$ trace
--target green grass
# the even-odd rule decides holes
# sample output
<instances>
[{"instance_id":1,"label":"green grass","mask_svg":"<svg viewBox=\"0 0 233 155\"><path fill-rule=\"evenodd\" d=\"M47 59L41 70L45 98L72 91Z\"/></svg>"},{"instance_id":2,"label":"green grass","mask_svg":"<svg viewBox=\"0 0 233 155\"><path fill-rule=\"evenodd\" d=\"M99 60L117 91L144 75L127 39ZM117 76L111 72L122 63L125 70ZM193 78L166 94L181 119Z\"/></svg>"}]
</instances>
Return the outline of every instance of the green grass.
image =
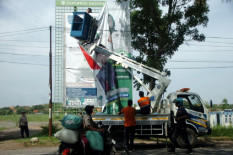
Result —
<instances>
[{"instance_id":1,"label":"green grass","mask_svg":"<svg viewBox=\"0 0 233 155\"><path fill-rule=\"evenodd\" d=\"M56 138L52 136L51 137L45 136L38 136L39 140L39 142L37 143L31 143L30 140L32 138L17 139L16 142L21 143L25 146L23 147L31 147L35 146L33 147L48 146L58 146L60 143L60 141ZM34 137L36 137L35 135Z\"/></svg>"},{"instance_id":2,"label":"green grass","mask_svg":"<svg viewBox=\"0 0 233 155\"><path fill-rule=\"evenodd\" d=\"M55 146L59 145L60 141L56 138L53 136L54 134L55 133L61 129L62 128L59 128L57 124L52 124L52 135L50 138L48 135L49 135L49 127L48 125L42 126L41 125L42 130L41 132L35 135L33 135L33 137L37 137L39 138L39 142L37 143L31 143L30 141L31 137L29 138L20 139L16 140L17 142L25 144L24 145L24 147L39 146Z\"/></svg>"},{"instance_id":3,"label":"green grass","mask_svg":"<svg viewBox=\"0 0 233 155\"><path fill-rule=\"evenodd\" d=\"M48 122L49 120L49 115L47 114L37 114L39 115L33 114L29 114L27 115L26 115L28 119L29 122ZM18 122L20 117L22 116L20 115L12 114L14 115L0 115L0 121L7 121L16 122L16 123ZM53 121L57 121L61 119L62 119L62 118L64 115L57 116L53 115L52 114L53 120Z\"/></svg>"},{"instance_id":4,"label":"green grass","mask_svg":"<svg viewBox=\"0 0 233 155\"><path fill-rule=\"evenodd\" d=\"M212 132L210 136L213 137L224 137L222 136L226 137L233 138L233 126L227 127L215 126L217 127L213 127L212 130Z\"/></svg>"},{"instance_id":5,"label":"green grass","mask_svg":"<svg viewBox=\"0 0 233 155\"><path fill-rule=\"evenodd\" d=\"M0 131L7 129L6 127L0 127Z\"/></svg>"}]
</instances>

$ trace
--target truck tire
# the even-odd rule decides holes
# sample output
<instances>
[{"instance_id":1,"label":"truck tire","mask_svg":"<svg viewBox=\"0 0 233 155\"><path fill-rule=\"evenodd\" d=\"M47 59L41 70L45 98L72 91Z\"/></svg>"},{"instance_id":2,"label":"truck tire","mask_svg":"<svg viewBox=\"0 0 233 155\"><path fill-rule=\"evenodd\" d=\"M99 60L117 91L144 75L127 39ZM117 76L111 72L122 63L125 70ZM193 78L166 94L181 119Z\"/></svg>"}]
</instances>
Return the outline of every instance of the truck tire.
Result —
<instances>
[{"instance_id":1,"label":"truck tire","mask_svg":"<svg viewBox=\"0 0 233 155\"><path fill-rule=\"evenodd\" d=\"M129 155L129 154L128 150L117 150L114 145L111 147L111 150L109 154L105 154L108 155Z\"/></svg>"},{"instance_id":2,"label":"truck tire","mask_svg":"<svg viewBox=\"0 0 233 155\"><path fill-rule=\"evenodd\" d=\"M193 129L189 128L187 128L187 132L189 141L191 146L194 147L196 146L198 142L197 138L197 134L196 133ZM177 141L178 145L182 148L185 148L186 145L182 137L180 135L177 139Z\"/></svg>"}]
</instances>

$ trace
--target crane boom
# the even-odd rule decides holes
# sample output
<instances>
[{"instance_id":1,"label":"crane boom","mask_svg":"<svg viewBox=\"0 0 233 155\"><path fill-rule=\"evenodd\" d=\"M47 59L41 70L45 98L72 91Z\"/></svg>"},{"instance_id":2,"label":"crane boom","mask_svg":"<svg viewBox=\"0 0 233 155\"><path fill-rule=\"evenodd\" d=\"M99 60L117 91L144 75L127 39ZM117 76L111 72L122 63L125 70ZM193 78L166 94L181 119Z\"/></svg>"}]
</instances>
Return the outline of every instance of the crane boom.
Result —
<instances>
[{"instance_id":1,"label":"crane boom","mask_svg":"<svg viewBox=\"0 0 233 155\"><path fill-rule=\"evenodd\" d=\"M89 55L91 55L93 51L100 53L106 56L110 59L121 65L131 74L132 74L135 79L149 92L148 96L150 97L151 101L151 105L152 109L151 112L155 112L159 106L160 100L163 94L170 83L170 79L166 78L166 74L165 72L161 72L155 69L142 64L135 61L129 58L114 52L106 48L101 47L98 42L96 44L95 37L98 26L98 21L89 14L85 12L74 12L73 15L73 20L72 24L71 33L70 35L78 40L79 40L79 44L82 49L86 51ZM131 73L133 72L128 68L135 70L140 73L145 74L157 80L154 89L150 90L146 84L145 85L141 79ZM100 41L102 36L99 36L99 37L98 41Z\"/></svg>"},{"instance_id":2,"label":"crane boom","mask_svg":"<svg viewBox=\"0 0 233 155\"><path fill-rule=\"evenodd\" d=\"M82 44L79 44L81 48L83 48L86 52L90 54L94 51L102 54L106 56L117 63L122 65L134 78L136 80L149 92L148 96L151 98L151 102L152 112L155 112L159 104L162 94L163 94L170 83L171 80L167 78L166 79L166 74L167 73L163 72L162 73L155 69L142 64L127 57L123 55L121 55L117 53L112 52L112 51L102 47L96 44L95 43L87 46L85 46L85 44L80 43ZM157 80L157 84L156 84L154 89L152 90L149 89L138 77L133 74L131 70L127 69L130 68L136 71L147 75Z\"/></svg>"}]
</instances>

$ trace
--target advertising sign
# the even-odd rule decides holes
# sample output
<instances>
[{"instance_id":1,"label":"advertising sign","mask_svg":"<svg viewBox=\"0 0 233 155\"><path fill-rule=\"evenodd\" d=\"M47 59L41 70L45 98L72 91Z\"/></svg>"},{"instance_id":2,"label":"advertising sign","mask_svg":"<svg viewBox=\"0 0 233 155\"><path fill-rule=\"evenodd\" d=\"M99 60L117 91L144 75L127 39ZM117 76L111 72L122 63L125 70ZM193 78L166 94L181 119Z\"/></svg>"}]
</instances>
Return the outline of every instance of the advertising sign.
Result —
<instances>
[{"instance_id":1,"label":"advertising sign","mask_svg":"<svg viewBox=\"0 0 233 155\"><path fill-rule=\"evenodd\" d=\"M64 32L65 44L65 53L66 69L65 73L66 85L66 106L71 107L83 107L89 104L94 105L98 107L102 107L103 112L110 114L115 114L124 107L127 106L128 99L132 99L132 78L129 72L122 67L121 64L117 64L104 55L95 51L90 54L78 45L78 41L70 36L70 32L72 21L72 14L67 12L64 16L65 22L64 26L66 31ZM114 2L106 2L102 10L99 14L91 14L98 22L98 26L96 38L102 47L122 55L130 57L131 53L130 49L131 45L129 3L127 2L120 3Z\"/></svg>"}]
</instances>

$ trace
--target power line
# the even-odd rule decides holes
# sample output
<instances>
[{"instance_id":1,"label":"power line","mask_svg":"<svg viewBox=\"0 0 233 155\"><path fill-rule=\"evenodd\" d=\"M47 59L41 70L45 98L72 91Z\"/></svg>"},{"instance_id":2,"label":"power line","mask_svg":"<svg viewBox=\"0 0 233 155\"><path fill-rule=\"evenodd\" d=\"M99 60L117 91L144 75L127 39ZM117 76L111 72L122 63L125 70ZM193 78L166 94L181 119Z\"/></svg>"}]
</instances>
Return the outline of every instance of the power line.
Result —
<instances>
[{"instance_id":1,"label":"power line","mask_svg":"<svg viewBox=\"0 0 233 155\"><path fill-rule=\"evenodd\" d=\"M4 52L0 52L0 54L6 54L13 55L26 56L32 56L41 57L45 57L49 58L49 55L45 56L47 55L39 55L25 54L12 53Z\"/></svg>"},{"instance_id":2,"label":"power line","mask_svg":"<svg viewBox=\"0 0 233 155\"><path fill-rule=\"evenodd\" d=\"M233 66L218 66L220 67L216 66L218 67L194 67L180 68L169 68L169 67L166 69L218 69L223 68L221 69L228 68L233 68Z\"/></svg>"},{"instance_id":3,"label":"power line","mask_svg":"<svg viewBox=\"0 0 233 155\"><path fill-rule=\"evenodd\" d=\"M43 31L48 30L46 29L42 30L33 31L24 33L11 34L7 35L3 35L1 36L0 34L0 37L4 37L16 35L28 34L31 33Z\"/></svg>"},{"instance_id":4,"label":"power line","mask_svg":"<svg viewBox=\"0 0 233 155\"><path fill-rule=\"evenodd\" d=\"M0 48L1 49L11 50L22 51L31 52L36 53L34 52L41 53L48 53L48 51L42 51L44 52L40 51L34 51L28 50L18 49L4 48Z\"/></svg>"},{"instance_id":5,"label":"power line","mask_svg":"<svg viewBox=\"0 0 233 155\"><path fill-rule=\"evenodd\" d=\"M11 33L15 33L27 31L31 31L43 29L47 28L48 30L48 27L38 27L40 28L35 28L22 30L15 31L1 32L0 34L6 34L7 32L7 34Z\"/></svg>"},{"instance_id":6,"label":"power line","mask_svg":"<svg viewBox=\"0 0 233 155\"><path fill-rule=\"evenodd\" d=\"M187 62L197 62L210 63L233 63L233 61L212 61L206 60L208 61L203 60L201 61L197 60L197 61L192 60L188 61L186 60L184 61L180 60L182 61L178 60L171 60L168 62L182 62L180 63Z\"/></svg>"},{"instance_id":7,"label":"power line","mask_svg":"<svg viewBox=\"0 0 233 155\"><path fill-rule=\"evenodd\" d=\"M216 50L203 50L199 49L201 50L180 50L177 52L233 52L233 50L220 50L222 49Z\"/></svg>"},{"instance_id":8,"label":"power line","mask_svg":"<svg viewBox=\"0 0 233 155\"><path fill-rule=\"evenodd\" d=\"M220 42L208 41L204 41L210 43L215 43L228 44L233 44L233 43L225 42Z\"/></svg>"},{"instance_id":9,"label":"power line","mask_svg":"<svg viewBox=\"0 0 233 155\"><path fill-rule=\"evenodd\" d=\"M19 64L30 65L35 65L44 66L48 67L50 65L43 64L39 64L25 63L18 62L8 61L4 61L0 60L0 62L7 63Z\"/></svg>"},{"instance_id":10,"label":"power line","mask_svg":"<svg viewBox=\"0 0 233 155\"><path fill-rule=\"evenodd\" d=\"M14 45L4 45L0 44L0 46L8 46L13 47L11 46L18 47L26 47L39 48L50 48L48 47L35 46L28 46Z\"/></svg>"},{"instance_id":11,"label":"power line","mask_svg":"<svg viewBox=\"0 0 233 155\"><path fill-rule=\"evenodd\" d=\"M233 39L233 38L221 37L207 37L205 38L218 39Z\"/></svg>"},{"instance_id":12,"label":"power line","mask_svg":"<svg viewBox=\"0 0 233 155\"><path fill-rule=\"evenodd\" d=\"M6 40L0 39L0 41L11 41L24 42L46 42L46 43L51 41L40 41L26 40ZM55 42L54 40L53 42Z\"/></svg>"},{"instance_id":13,"label":"power line","mask_svg":"<svg viewBox=\"0 0 233 155\"><path fill-rule=\"evenodd\" d=\"M233 47L233 46L226 46L214 45L202 45L194 44L190 44L188 45L199 46L205 46L218 47Z\"/></svg>"}]
</instances>

